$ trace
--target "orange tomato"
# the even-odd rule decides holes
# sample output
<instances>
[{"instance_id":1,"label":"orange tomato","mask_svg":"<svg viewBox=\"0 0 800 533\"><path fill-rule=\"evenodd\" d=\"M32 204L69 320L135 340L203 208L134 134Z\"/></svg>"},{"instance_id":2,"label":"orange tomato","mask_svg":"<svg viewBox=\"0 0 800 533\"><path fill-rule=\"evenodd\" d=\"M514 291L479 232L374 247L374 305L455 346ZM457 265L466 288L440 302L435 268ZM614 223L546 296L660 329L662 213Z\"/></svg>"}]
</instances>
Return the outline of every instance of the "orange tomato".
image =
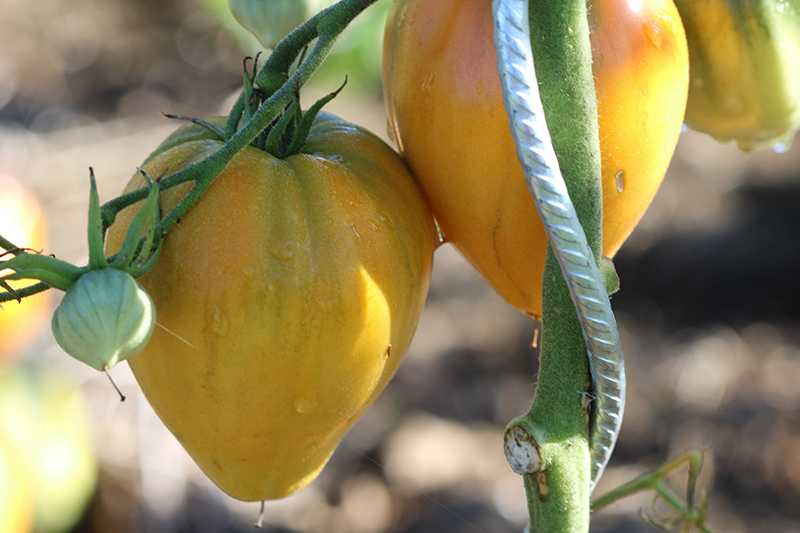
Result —
<instances>
[{"instance_id":1,"label":"orange tomato","mask_svg":"<svg viewBox=\"0 0 800 533\"><path fill-rule=\"evenodd\" d=\"M41 250L46 246L46 227L45 216L41 206L34 194L17 181L7 176L0 175L0 235L18 246ZM15 357L24 343L28 341L48 319L49 293L41 293L24 299L20 302L14 301L3 302L0 312L0 364ZM34 284L30 280L8 281L12 288L21 288ZM9 274L10 270L3 270L0 274ZM0 294L6 293L4 289L0 288Z\"/></svg>"},{"instance_id":2,"label":"orange tomato","mask_svg":"<svg viewBox=\"0 0 800 533\"><path fill-rule=\"evenodd\" d=\"M384 47L384 92L391 134L425 193L444 236L509 303L534 317L541 313L541 284L546 238L524 179L510 133L497 69L490 0L395 0L388 19ZM603 254L613 256L636 225L662 181L681 130L688 87L688 57L686 41L677 10L671 0L592 0L588 1L598 106L604 203Z\"/></svg>"}]
</instances>

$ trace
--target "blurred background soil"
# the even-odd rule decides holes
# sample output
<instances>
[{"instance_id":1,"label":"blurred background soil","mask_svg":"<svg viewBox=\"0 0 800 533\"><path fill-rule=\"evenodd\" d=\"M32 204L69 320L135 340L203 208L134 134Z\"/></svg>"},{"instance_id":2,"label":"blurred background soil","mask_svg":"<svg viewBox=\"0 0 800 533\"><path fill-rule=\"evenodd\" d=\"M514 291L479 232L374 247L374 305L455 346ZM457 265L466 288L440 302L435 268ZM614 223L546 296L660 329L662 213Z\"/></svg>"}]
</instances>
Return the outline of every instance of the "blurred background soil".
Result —
<instances>
[{"instance_id":1,"label":"blurred background soil","mask_svg":"<svg viewBox=\"0 0 800 533\"><path fill-rule=\"evenodd\" d=\"M701 483L708 491L710 524L715 532L800 533L800 178L800 148L747 154L689 130L683 134L665 182L642 223L615 260L622 288L611 300L618 315L627 364L628 400L622 432L611 463L595 494L602 493L694 446L707 452ZM226 112L240 85L242 58L259 47L225 15L226 2L185 0L3 0L0 21L0 170L29 184L43 201L50 223L51 254L80 263L87 257L85 234L89 165L97 175L102 201L116 196L139 164L176 125L160 112L204 117ZM299 494L264 506L264 532L322 532L495 533L523 531L526 513L521 481L507 466L501 449L504 424L527 409L535 388L537 349L530 347L537 325L502 302L448 245L437 252L430 294L413 346L389 388L349 433L318 480ZM63 355L46 329L25 352L24 365L53 367L77 380L89 398L101 471L98 492L74 532L252 532L260 505L233 501L208 482L150 410L124 364L111 373L129 399L122 404L106 378ZM381 0L368 21L345 35L337 53L306 93L307 99L334 90L348 74L350 84L328 109L385 136L385 118L380 97L380 34L388 0ZM656 532L638 513L651 508L652 498L645 494L616 503L593 517L592 532ZM674 476L677 490L686 482L684 471Z\"/></svg>"}]
</instances>

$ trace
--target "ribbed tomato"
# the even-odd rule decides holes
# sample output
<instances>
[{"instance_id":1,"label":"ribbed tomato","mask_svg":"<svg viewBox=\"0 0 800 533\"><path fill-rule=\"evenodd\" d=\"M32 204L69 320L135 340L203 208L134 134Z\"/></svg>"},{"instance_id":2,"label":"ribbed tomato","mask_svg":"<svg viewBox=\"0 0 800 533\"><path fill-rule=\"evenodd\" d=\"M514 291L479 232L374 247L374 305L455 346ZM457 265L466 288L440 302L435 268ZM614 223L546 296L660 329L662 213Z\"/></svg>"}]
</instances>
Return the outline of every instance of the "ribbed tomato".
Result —
<instances>
[{"instance_id":1,"label":"ribbed tomato","mask_svg":"<svg viewBox=\"0 0 800 533\"><path fill-rule=\"evenodd\" d=\"M36 196L18 181L10 177L0 175L0 235L17 245L41 251L46 245L46 225L44 212ZM11 301L3 303L0 312L0 367L4 360L13 359L18 353L23 344L28 341L48 319L49 295L45 293L23 299L21 302ZM33 284L30 280L8 281L11 287L17 289ZM0 288L0 294L5 293L4 289Z\"/></svg>"},{"instance_id":2,"label":"ribbed tomato","mask_svg":"<svg viewBox=\"0 0 800 533\"><path fill-rule=\"evenodd\" d=\"M426 296L436 238L431 211L399 156L372 134L326 113L316 120L303 153L282 160L255 148L246 147L214 181L202 197L167 235L156 267L139 280L155 302L157 327L144 350L129 360L133 373L157 414L211 479L232 497L248 501L280 498L301 489L316 477L347 430L378 396L398 366L413 336ZM208 155L222 144L215 140L193 140L183 131L184 142L159 154L143 167L152 177L176 171ZM120 213L107 238L109 252L118 249L135 208L129 208ZM186 186L161 193L162 208L169 211L186 194ZM144 184L138 176L129 184L128 190Z\"/></svg>"},{"instance_id":3,"label":"ribbed tomato","mask_svg":"<svg viewBox=\"0 0 800 533\"><path fill-rule=\"evenodd\" d=\"M797 68L800 58L800 1L759 0L743 2L732 2L728 0L675 0L686 30L691 62L690 70L691 80L685 122L696 130L707 133L722 142L734 139L741 150L757 150L769 145L790 145L800 126L800 79Z\"/></svg>"},{"instance_id":4,"label":"ribbed tomato","mask_svg":"<svg viewBox=\"0 0 800 533\"><path fill-rule=\"evenodd\" d=\"M509 303L533 316L541 314L541 281L546 239L518 162L503 103L493 39L491 0L395 0L388 20L384 46L384 92L391 133L423 189L445 238L453 243L464 256ZM688 57L684 31L672 0L588 0L598 106L604 198L603 249L606 256L613 256L638 222L663 179L680 131L688 87Z\"/></svg>"}]
</instances>

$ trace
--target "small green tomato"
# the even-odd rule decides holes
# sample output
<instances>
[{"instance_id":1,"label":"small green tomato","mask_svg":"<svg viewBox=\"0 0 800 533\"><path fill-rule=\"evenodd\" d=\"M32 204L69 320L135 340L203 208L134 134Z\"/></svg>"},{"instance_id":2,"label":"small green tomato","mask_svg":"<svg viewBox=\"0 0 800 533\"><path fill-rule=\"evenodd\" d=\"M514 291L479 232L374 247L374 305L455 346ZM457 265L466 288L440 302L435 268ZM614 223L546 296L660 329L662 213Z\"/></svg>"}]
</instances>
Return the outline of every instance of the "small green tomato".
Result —
<instances>
[{"instance_id":1,"label":"small green tomato","mask_svg":"<svg viewBox=\"0 0 800 533\"><path fill-rule=\"evenodd\" d=\"M106 370L140 352L147 343L153 331L155 323L155 309L152 299L139 283L129 274L114 268L103 268L90 271L81 276L75 284L68 289L52 320L52 331L59 346L71 356L100 371Z\"/></svg>"}]
</instances>

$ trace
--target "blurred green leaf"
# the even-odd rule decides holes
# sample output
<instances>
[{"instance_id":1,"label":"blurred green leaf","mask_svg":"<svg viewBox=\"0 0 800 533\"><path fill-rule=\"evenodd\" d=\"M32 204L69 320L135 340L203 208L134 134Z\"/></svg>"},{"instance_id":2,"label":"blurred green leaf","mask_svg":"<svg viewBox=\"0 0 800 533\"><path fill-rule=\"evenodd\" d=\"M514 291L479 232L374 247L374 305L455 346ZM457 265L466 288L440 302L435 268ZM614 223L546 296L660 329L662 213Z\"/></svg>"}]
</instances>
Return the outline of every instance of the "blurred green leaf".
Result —
<instances>
[{"instance_id":1,"label":"blurred green leaf","mask_svg":"<svg viewBox=\"0 0 800 533\"><path fill-rule=\"evenodd\" d=\"M391 0L380 0L359 16L341 36L325 63L319 69L309 84L319 86L340 85L346 75L348 78L348 91L358 91L380 96L381 90L382 43L386 18L391 5ZM236 40L243 53L252 56L265 47L235 19L230 6L230 0L200 0L207 10L217 18ZM329 0L293 0L305 8L306 18L313 16L316 12L333 3ZM287 32L295 26L281 30ZM296 25L304 22L300 20Z\"/></svg>"}]
</instances>

